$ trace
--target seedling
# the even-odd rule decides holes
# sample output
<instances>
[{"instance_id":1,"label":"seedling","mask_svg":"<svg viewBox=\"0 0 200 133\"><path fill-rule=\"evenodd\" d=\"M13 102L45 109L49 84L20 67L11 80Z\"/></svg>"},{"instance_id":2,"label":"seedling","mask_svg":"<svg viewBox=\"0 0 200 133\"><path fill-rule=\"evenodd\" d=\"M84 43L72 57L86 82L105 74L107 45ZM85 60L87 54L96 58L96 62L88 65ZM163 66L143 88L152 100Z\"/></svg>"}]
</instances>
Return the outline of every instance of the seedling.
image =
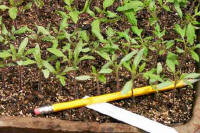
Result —
<instances>
[{"instance_id":1,"label":"seedling","mask_svg":"<svg viewBox=\"0 0 200 133\"><path fill-rule=\"evenodd\" d=\"M19 46L18 50L14 45L10 44L10 53L12 57L12 61L18 65L19 76L20 78L20 90L22 87L22 77L21 68L22 70L21 66L25 66L30 65L35 63L36 62L32 60L27 57L26 58L26 53L30 53L28 52L32 49L29 49L25 54L25 48L27 47L28 43L28 38L27 38L23 39L23 40Z\"/></svg>"},{"instance_id":2,"label":"seedling","mask_svg":"<svg viewBox=\"0 0 200 133\"><path fill-rule=\"evenodd\" d=\"M101 67L103 68L99 71L97 71L97 70L93 65L92 67L92 74L94 77L96 81L97 85L97 94L100 95L100 92L99 81L103 83L106 83L106 79L104 75L107 74L108 74L112 73L112 69L108 68Z\"/></svg>"},{"instance_id":3,"label":"seedling","mask_svg":"<svg viewBox=\"0 0 200 133\"><path fill-rule=\"evenodd\" d=\"M118 91L119 89L120 84L119 81L119 70L123 64L125 62L129 60L135 55L137 51L133 51L123 57L120 61L119 63L117 57L117 55L116 54L112 54L112 55L110 59L110 55L107 53L103 51L97 51L97 52L100 56L106 60L107 60L107 62L104 66L104 68L107 68L112 67L114 72L115 72L116 79L117 85L116 87Z\"/></svg>"},{"instance_id":4,"label":"seedling","mask_svg":"<svg viewBox=\"0 0 200 133\"><path fill-rule=\"evenodd\" d=\"M3 84L1 85L3 85L2 88L6 87L5 86L5 73L4 72L7 66L6 60L10 57L11 57L11 55L9 51L3 50L5 51L0 51L0 68L2 75Z\"/></svg>"},{"instance_id":5,"label":"seedling","mask_svg":"<svg viewBox=\"0 0 200 133\"><path fill-rule=\"evenodd\" d=\"M126 94L127 93L131 90L132 91L132 95L134 96L133 92L134 86L135 88L134 83L135 79L144 71L146 64L145 62L140 65L140 64L142 60L144 55L144 50L145 50L144 48L140 50L135 57L133 61L129 59L122 63L125 68L131 73L131 80L127 81L124 86L122 90L121 91L122 94Z\"/></svg>"},{"instance_id":6,"label":"seedling","mask_svg":"<svg viewBox=\"0 0 200 133\"><path fill-rule=\"evenodd\" d=\"M195 45L194 42L196 38L195 29L195 27L190 23L186 26L188 27L184 26L182 29L180 25L176 24L175 27L176 32L181 36L181 39L175 39L179 42L183 43L184 49L182 49L178 47L177 48L177 52L180 53L184 53L185 56L189 54L190 54L193 59L198 62L199 62L199 57L197 53L194 51L199 48L200 48L200 44ZM186 39L187 37L187 41Z\"/></svg>"},{"instance_id":7,"label":"seedling","mask_svg":"<svg viewBox=\"0 0 200 133\"><path fill-rule=\"evenodd\" d=\"M89 80L93 78L95 79L97 86L97 95L100 95L100 89L99 82L106 83L106 79L105 74L109 74L112 73L112 69L108 68L101 67L103 68L99 71L97 71L97 70L93 65L92 67L92 71L91 76L87 75L83 75L76 77L76 80L82 81Z\"/></svg>"}]
</instances>

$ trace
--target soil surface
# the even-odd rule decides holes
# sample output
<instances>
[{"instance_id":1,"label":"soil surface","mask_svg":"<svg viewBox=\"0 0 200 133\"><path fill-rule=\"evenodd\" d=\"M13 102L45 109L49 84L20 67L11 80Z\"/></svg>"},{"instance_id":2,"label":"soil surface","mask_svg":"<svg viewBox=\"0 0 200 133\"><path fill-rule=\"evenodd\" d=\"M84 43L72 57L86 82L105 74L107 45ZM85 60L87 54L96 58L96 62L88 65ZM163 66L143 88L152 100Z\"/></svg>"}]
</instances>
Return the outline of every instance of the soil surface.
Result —
<instances>
[{"instance_id":1,"label":"soil surface","mask_svg":"<svg viewBox=\"0 0 200 133\"><path fill-rule=\"evenodd\" d=\"M60 83L54 76L50 76L50 78L46 79L42 76L36 65L33 65L29 67L21 67L21 83L20 85L19 71L19 67L10 67L5 69L1 69L0 82L0 115L5 116L20 116L41 117L56 118L65 120L82 121L112 122L119 122L109 117L83 107L78 109L73 109L46 115L40 116L35 116L33 113L33 109L40 106L52 104L54 103L68 101L76 99L77 95L81 98L87 95L92 96L96 95L96 82L92 80L83 82L77 82L78 93L74 89L73 73L66 74L67 80L67 84L63 87ZM177 123L184 123L191 119L194 96L196 92L195 88L188 87L175 90L138 97L112 102L111 103L118 106L162 123L169 125ZM9 30L13 24L17 29L20 27L26 25L30 28L36 30L35 25L40 25L46 27L49 23L53 27L58 27L61 19L55 12L57 10L65 11L64 6L65 4L60 0L44 0L45 6L40 9L33 4L33 8L24 12L19 12L17 19L13 22L9 17L7 13L0 11L0 14L3 18L3 22ZM179 17L171 5L172 12L169 12L162 10L158 13L159 21L162 28L167 30L167 33L164 39L169 40L174 39L178 36L173 29L175 23L181 23ZM96 60L92 61L85 61L81 62L80 69L76 74L88 74L91 70L91 65L98 67L102 66L106 61L95 54ZM145 29L143 36L152 35L152 28L148 23L149 14L144 9L137 14L139 27ZM90 15L83 13L77 25L71 24L68 30L69 33L78 28L86 29L91 33L91 29L90 25L93 19ZM178 68L183 73L196 72L197 66L190 56L187 56L180 60L180 64ZM101 94L115 92L116 85L115 74L106 77L108 82L105 84L101 83L100 86L101 90ZM153 67L159 62L165 65L166 56L158 56L152 50L148 57L147 66L147 70ZM103 24L101 27L104 32L107 25L122 31L131 27L123 14L117 13L125 18L115 23ZM120 87L122 87L127 80L130 79L130 74L125 70L120 70ZM148 81L140 76L135 83L135 87L140 87L149 85ZM91 10L95 11L93 7L98 6L102 8L102 4L103 0L94 0L91 4ZM42 54L43 58L47 57L45 49L52 45L46 42L42 42L40 45L44 50ZM75 0L74 4L75 4L77 8L81 10L83 8L85 0ZM17 46L19 45L23 37L28 36L28 34L17 36L17 41L12 43ZM119 0L116 0L115 4L108 9L110 10L115 10L120 4ZM31 39L28 48L32 48L36 46L36 42ZM190 0L186 8L182 10L185 14L192 3L192 0ZM166 65L164 68L164 74L173 79L167 70ZM24 5L32 0L28 0L22 4ZM1 46L2 49L7 49L7 46ZM4 4L9 5L5 0ZM182 44L175 44L180 46Z\"/></svg>"}]
</instances>

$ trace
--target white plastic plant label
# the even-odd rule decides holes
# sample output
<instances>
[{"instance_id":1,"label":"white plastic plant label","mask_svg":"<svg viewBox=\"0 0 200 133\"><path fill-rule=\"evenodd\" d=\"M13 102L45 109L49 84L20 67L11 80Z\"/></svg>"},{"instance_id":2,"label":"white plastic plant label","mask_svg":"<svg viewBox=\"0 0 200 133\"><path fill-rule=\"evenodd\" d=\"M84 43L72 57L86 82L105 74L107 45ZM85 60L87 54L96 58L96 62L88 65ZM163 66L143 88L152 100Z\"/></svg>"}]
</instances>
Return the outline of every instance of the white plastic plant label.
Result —
<instances>
[{"instance_id":1,"label":"white plastic plant label","mask_svg":"<svg viewBox=\"0 0 200 133\"><path fill-rule=\"evenodd\" d=\"M95 104L87 106L86 107L90 109L92 109L105 115L107 115L118 120L133 126L141 129L148 132L153 133L178 133L174 128L166 126L162 124L149 119L144 117L144 116L139 115L126 110L113 105L108 103L102 103L98 104Z\"/></svg>"}]
</instances>

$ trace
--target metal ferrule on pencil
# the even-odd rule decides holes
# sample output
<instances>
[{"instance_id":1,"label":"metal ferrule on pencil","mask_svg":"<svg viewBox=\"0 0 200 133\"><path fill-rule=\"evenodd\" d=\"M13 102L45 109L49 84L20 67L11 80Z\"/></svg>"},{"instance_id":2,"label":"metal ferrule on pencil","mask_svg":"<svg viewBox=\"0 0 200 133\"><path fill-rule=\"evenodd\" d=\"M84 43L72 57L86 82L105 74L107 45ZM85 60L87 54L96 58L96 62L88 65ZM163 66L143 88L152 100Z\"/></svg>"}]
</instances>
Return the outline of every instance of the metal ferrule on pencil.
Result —
<instances>
[{"instance_id":1,"label":"metal ferrule on pencil","mask_svg":"<svg viewBox=\"0 0 200 133\"><path fill-rule=\"evenodd\" d=\"M53 112L53 106L43 106L45 107L36 108L34 111L34 113L38 115L39 114L45 114Z\"/></svg>"}]
</instances>

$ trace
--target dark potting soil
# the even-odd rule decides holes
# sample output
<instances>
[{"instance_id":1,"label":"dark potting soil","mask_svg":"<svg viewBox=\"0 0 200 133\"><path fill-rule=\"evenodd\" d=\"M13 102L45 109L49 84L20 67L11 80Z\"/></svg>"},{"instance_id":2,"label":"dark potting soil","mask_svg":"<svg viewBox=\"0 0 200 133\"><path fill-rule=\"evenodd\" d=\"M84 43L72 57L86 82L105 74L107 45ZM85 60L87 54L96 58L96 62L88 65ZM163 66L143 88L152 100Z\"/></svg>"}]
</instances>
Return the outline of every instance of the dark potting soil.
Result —
<instances>
[{"instance_id":1,"label":"dark potting soil","mask_svg":"<svg viewBox=\"0 0 200 133\"><path fill-rule=\"evenodd\" d=\"M84 108L73 109L41 116L35 116L33 113L33 109L40 106L61 102L68 101L76 99L77 94L79 98L86 96L96 96L96 84L93 80L82 82L77 82L78 91L74 91L74 73L66 74L67 80L66 86L61 86L60 82L53 76L47 79L44 78L35 64L29 67L21 67L21 85L20 81L19 67L10 67L5 69L1 69L0 84L0 115L5 116L18 116L41 117L56 118L65 120L82 121L113 122L117 122L117 121L109 117L83 107ZM138 97L115 101L111 103L117 106L165 124L185 123L192 117L192 110L195 92L196 92L195 88L186 87L184 88ZM61 19L55 12L57 10L64 10L64 3L59 0L44 0L45 6L41 9L37 8L34 4L32 9L24 12L19 12L17 19L14 21L11 20L6 12L0 11L0 15L3 16L3 21L9 30L13 24L17 29L22 26L26 25L30 28L36 30L34 25L41 25L45 27L49 24L52 26L58 27ZM161 10L158 15L160 25L168 31L164 38L168 40L178 37L173 28L175 23L182 23L175 11L169 12ZM84 61L79 65L80 69L77 74L86 74L90 72L92 65L98 67L102 66L105 62L103 59L96 55L95 54L96 60L92 61ZM69 33L78 27L90 31L91 29L90 25L93 20L94 19L86 13L80 15L80 19L77 25L71 23L68 30ZM148 25L149 14L144 9L137 14L139 27L145 29L144 35L152 35L152 27ZM194 61L189 56L179 60L180 64L178 67L182 73L196 72L197 67ZM101 94L115 92L116 85L115 74L106 77L108 82L106 84L100 83ZM122 31L131 27L124 15L124 18L116 23L111 23L100 25L104 34L105 32L105 27L108 25L115 29ZM166 56L157 56L157 54L151 51L148 57L147 66L147 70L154 67L159 62L165 64ZM120 70L120 88L124 85L126 81L130 79L130 74L125 70ZM139 77L135 83L135 87L140 87L149 85L147 80L141 77ZM40 42L41 49L45 51L41 52L44 59L47 55L45 49L51 46L51 44L47 42ZM103 0L94 0L91 4L91 10L95 6L102 7ZM75 0L76 7L79 9L83 8L85 0ZM17 46L18 46L25 35L21 35L17 37L17 41L12 43ZM108 8L110 10L115 10L121 3L117 0L114 5ZM31 39L28 48L35 48L37 42ZM173 79L165 66L163 73L168 77ZM183 11L185 13L189 8L193 1L191 0ZM2 2L8 5L8 1ZM28 0L24 3L27 3L32 0ZM8 46L1 46L5 49Z\"/></svg>"}]
</instances>

